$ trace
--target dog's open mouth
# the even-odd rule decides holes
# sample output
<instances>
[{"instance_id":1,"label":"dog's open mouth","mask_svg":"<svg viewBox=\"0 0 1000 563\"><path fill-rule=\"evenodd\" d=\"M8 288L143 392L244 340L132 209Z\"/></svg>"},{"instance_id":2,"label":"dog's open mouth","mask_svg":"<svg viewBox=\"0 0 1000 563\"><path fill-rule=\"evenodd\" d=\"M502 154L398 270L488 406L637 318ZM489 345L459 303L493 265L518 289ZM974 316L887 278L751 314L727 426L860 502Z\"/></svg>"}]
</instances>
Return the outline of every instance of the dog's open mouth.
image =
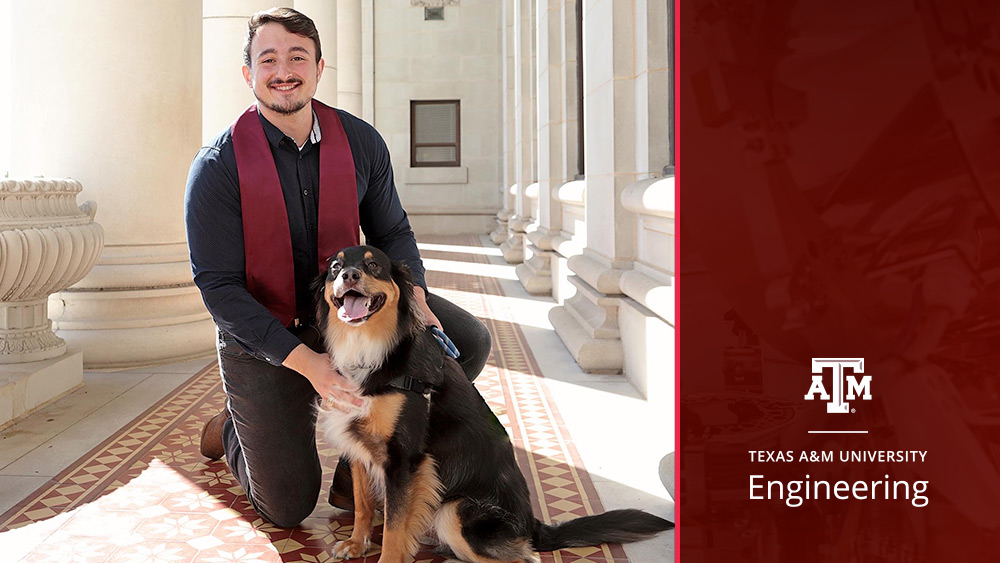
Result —
<instances>
[{"instance_id":1,"label":"dog's open mouth","mask_svg":"<svg viewBox=\"0 0 1000 563\"><path fill-rule=\"evenodd\" d=\"M334 305L338 310L338 318L342 321L349 324L360 324L367 320L384 305L386 298L385 294L380 293L368 296L358 291L351 289L338 298L334 298Z\"/></svg>"}]
</instances>

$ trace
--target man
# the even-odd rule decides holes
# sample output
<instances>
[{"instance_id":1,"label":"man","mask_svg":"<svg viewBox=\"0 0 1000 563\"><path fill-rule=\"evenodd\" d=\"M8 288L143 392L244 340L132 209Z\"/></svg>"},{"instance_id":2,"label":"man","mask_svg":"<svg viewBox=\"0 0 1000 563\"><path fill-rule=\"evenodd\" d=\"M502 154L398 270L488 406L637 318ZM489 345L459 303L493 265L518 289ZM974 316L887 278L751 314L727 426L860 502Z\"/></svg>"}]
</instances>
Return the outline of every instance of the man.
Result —
<instances>
[{"instance_id":1,"label":"man","mask_svg":"<svg viewBox=\"0 0 1000 563\"><path fill-rule=\"evenodd\" d=\"M313 324L314 309L310 284L324 268L325 260L342 247L357 243L359 226L369 243L408 265L414 276L416 297L429 323L449 333L461 353L459 360L471 380L482 370L490 349L490 335L481 322L456 306L427 292L423 269L410 226L396 194L388 151L381 137L368 123L312 100L324 68L318 33L311 19L289 8L275 8L252 15L245 43L243 75L258 101L231 127L198 153L190 169L185 202L185 217L194 279L217 326L217 344L227 407L205 425L200 451L211 459L225 458L255 509L268 521L283 527L297 526L315 507L322 476L315 440L314 406L320 396L361 404L353 387L333 367ZM347 462L339 464L329 496L333 504L348 509L352 501L351 480Z\"/></svg>"}]
</instances>

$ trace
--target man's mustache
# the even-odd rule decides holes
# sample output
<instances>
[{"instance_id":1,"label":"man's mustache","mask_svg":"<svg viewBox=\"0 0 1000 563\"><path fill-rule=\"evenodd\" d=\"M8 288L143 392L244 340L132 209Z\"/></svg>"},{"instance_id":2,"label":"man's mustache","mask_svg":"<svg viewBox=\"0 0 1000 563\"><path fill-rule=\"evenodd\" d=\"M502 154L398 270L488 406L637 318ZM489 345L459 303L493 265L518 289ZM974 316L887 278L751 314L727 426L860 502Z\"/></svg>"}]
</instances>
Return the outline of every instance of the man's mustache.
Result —
<instances>
[{"instance_id":1,"label":"man's mustache","mask_svg":"<svg viewBox=\"0 0 1000 563\"><path fill-rule=\"evenodd\" d=\"M302 83L302 80L296 79L277 79L268 82L266 86L274 86L300 84Z\"/></svg>"}]
</instances>

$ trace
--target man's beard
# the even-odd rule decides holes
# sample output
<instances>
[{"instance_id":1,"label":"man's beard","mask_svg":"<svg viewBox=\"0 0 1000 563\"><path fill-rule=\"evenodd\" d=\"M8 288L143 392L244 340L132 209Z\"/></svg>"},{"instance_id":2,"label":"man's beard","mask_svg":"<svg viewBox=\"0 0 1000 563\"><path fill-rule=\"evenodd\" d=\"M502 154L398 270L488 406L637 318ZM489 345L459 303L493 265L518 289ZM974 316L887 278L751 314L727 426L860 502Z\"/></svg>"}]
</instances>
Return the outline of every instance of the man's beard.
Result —
<instances>
[{"instance_id":1,"label":"man's beard","mask_svg":"<svg viewBox=\"0 0 1000 563\"><path fill-rule=\"evenodd\" d=\"M255 96L260 103L270 110L282 115L291 115L301 110L308 104L310 100L304 100L296 102L291 102L287 105L279 105L273 102L271 103L266 102L257 95L255 90L253 90ZM267 84L267 88L274 86L286 84L293 84L302 85L301 80L291 80L287 81L275 80Z\"/></svg>"},{"instance_id":2,"label":"man's beard","mask_svg":"<svg viewBox=\"0 0 1000 563\"><path fill-rule=\"evenodd\" d=\"M310 101L306 100L297 102L292 102L291 105L282 106L272 103L265 102L258 97L258 101L267 108L279 114L286 115L291 115L303 109Z\"/></svg>"}]
</instances>

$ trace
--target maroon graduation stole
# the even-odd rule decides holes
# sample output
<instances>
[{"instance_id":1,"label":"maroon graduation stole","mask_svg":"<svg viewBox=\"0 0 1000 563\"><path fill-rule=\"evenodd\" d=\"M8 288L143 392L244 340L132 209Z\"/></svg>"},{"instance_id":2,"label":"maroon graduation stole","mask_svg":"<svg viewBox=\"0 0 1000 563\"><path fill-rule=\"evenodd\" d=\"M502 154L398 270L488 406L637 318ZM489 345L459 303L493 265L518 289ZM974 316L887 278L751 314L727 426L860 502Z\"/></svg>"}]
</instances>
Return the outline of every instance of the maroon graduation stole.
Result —
<instances>
[{"instance_id":1,"label":"maroon graduation stole","mask_svg":"<svg viewBox=\"0 0 1000 563\"><path fill-rule=\"evenodd\" d=\"M296 316L296 301L291 237L283 194L270 147L259 119L256 105L252 105L240 117L231 128L238 172L242 212L247 290L287 327ZM313 99L312 105L319 120L322 136L319 146L318 239L318 272L325 270L327 258L345 247L359 244L359 221L356 178L352 152L339 116L334 109Z\"/></svg>"}]
</instances>

